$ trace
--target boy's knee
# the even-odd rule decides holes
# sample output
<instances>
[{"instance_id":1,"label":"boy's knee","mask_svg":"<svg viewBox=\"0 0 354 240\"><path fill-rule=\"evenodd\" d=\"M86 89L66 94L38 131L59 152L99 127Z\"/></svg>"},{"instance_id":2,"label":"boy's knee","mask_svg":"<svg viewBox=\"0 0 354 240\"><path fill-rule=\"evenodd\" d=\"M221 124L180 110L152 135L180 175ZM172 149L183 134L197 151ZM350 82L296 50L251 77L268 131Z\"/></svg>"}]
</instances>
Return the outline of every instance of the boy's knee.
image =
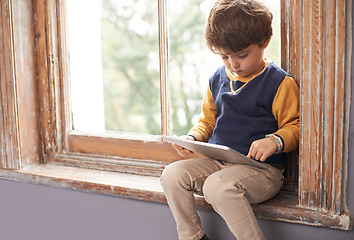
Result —
<instances>
[{"instance_id":1,"label":"boy's knee","mask_svg":"<svg viewBox=\"0 0 354 240\"><path fill-rule=\"evenodd\" d=\"M205 182L203 188L204 197L205 199L208 203L213 205L224 204L230 193L233 193L238 192L242 195L242 191L239 191L237 187L230 182L229 181L225 181L221 176L210 176ZM234 199L235 201L238 199Z\"/></svg>"},{"instance_id":2,"label":"boy's knee","mask_svg":"<svg viewBox=\"0 0 354 240\"><path fill-rule=\"evenodd\" d=\"M169 179L173 179L176 174L176 172L173 167L170 166L173 164L169 164L171 165L166 166L160 178L160 182L163 187L165 184L165 183L169 182Z\"/></svg>"},{"instance_id":3,"label":"boy's knee","mask_svg":"<svg viewBox=\"0 0 354 240\"><path fill-rule=\"evenodd\" d=\"M203 187L203 191L205 200L210 204L217 201L222 198L223 194L223 184L224 184L222 180L219 176L209 176L206 180Z\"/></svg>"},{"instance_id":4,"label":"boy's knee","mask_svg":"<svg viewBox=\"0 0 354 240\"><path fill-rule=\"evenodd\" d=\"M161 184L164 188L172 184L175 184L182 181L182 183L184 178L185 173L185 169L183 168L183 164L182 164L179 162L174 162L165 167L165 168L160 178L160 182Z\"/></svg>"}]
</instances>

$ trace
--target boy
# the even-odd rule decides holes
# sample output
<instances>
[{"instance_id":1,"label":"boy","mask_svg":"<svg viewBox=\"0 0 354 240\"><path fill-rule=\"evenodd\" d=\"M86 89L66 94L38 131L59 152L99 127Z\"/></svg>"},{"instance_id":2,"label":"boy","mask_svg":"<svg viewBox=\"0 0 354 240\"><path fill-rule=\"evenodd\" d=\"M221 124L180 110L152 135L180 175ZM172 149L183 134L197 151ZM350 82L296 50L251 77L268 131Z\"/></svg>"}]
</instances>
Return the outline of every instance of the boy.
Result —
<instances>
[{"instance_id":1,"label":"boy","mask_svg":"<svg viewBox=\"0 0 354 240\"><path fill-rule=\"evenodd\" d=\"M276 195L282 186L283 174L287 161L286 153L295 150L298 146L299 124L299 88L292 77L264 56L264 50L268 45L272 35L272 14L264 3L260 0L219 0L214 5L209 15L205 33L208 46L214 53L221 55L224 65L213 74L209 81L209 86L204 96L202 111L199 121L190 131L185 138L192 140L201 141L229 146L255 160L267 163L269 167L265 170L249 166L229 163L206 158L200 159L189 159L173 163L167 166L161 178L161 182L169 205L177 224L177 229L180 240L191 240L208 239L202 228L195 204L194 193L204 195L205 199L226 222L230 230L238 240L264 239L250 205L265 201ZM191 152L178 146L173 146L181 156L192 156Z\"/></svg>"}]
</instances>

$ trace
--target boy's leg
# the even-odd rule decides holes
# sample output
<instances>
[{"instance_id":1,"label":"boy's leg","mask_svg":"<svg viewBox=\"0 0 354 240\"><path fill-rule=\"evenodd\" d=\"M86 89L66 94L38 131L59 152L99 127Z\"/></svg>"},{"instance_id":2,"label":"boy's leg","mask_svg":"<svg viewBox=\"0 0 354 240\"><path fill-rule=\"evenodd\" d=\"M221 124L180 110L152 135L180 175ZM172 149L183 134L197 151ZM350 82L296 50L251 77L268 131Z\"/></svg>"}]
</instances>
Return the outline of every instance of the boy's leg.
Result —
<instances>
[{"instance_id":1,"label":"boy's leg","mask_svg":"<svg viewBox=\"0 0 354 240\"><path fill-rule=\"evenodd\" d=\"M204 234L201 224L199 215L197 214L196 205L193 193L202 194L202 189L205 179L213 173L221 169L222 164L217 161L205 158L201 159L194 159L178 161L171 164L166 167L162 175L160 180L171 211L176 221L178 234L180 240L198 240L202 238Z\"/></svg>"},{"instance_id":2,"label":"boy's leg","mask_svg":"<svg viewBox=\"0 0 354 240\"><path fill-rule=\"evenodd\" d=\"M263 234L259 227L250 204L256 204L268 200L277 194L283 183L283 175L282 171L270 166L265 170L243 165L232 165L212 174L205 182L203 190L206 201L212 205L215 211L221 215L226 222L229 228L238 240L263 240L264 238Z\"/></svg>"}]
</instances>

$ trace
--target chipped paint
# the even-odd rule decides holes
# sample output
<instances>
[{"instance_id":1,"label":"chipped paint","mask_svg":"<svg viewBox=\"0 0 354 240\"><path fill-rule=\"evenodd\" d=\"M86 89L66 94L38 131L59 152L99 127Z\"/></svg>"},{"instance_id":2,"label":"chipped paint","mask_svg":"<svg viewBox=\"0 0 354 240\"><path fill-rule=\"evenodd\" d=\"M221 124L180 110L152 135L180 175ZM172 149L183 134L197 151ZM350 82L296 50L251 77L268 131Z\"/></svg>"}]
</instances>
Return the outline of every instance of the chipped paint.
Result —
<instances>
[{"instance_id":1,"label":"chipped paint","mask_svg":"<svg viewBox=\"0 0 354 240\"><path fill-rule=\"evenodd\" d=\"M158 177L154 177L103 171L47 164L29 166L17 171L0 170L0 178L44 185L98 194L155 202L167 203ZM319 211L302 208L297 206L297 195L286 192L280 192L277 196L261 204L252 205L253 210L258 218L304 224L314 226L320 226L346 230L350 230L352 221L350 219L351 215L347 212L341 215L325 212L327 211ZM196 196L197 207L212 210L211 206L200 196Z\"/></svg>"},{"instance_id":2,"label":"chipped paint","mask_svg":"<svg viewBox=\"0 0 354 240\"><path fill-rule=\"evenodd\" d=\"M18 132L18 124L17 99L16 92L17 88L15 79L16 75L14 64L14 38L12 30L13 25L12 6L11 2L1 1L0 14L0 25L2 28L0 38L2 42L0 52L2 53L0 57L1 74L0 75L1 116L2 116L0 127L1 137L1 154L0 167L14 169L18 169L20 165L19 159L20 159L19 139Z\"/></svg>"}]
</instances>

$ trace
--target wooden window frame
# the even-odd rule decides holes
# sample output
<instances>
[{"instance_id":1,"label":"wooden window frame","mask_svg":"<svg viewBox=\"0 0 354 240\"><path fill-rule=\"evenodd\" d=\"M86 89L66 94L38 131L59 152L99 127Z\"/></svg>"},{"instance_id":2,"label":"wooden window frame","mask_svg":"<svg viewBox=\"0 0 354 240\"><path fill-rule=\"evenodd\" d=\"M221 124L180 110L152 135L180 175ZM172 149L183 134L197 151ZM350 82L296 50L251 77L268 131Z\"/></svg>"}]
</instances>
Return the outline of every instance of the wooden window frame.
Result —
<instances>
[{"instance_id":1,"label":"wooden window frame","mask_svg":"<svg viewBox=\"0 0 354 240\"><path fill-rule=\"evenodd\" d=\"M71 130L68 96L66 53L64 0L46 0L24 1L5 0L0 2L0 52L0 87L1 108L0 129L1 144L0 153L0 177L12 179L36 182L39 178L34 172L26 171L29 166L35 166L39 163L45 163L41 166L66 166L132 173L158 177L166 164L181 159L168 144L161 142L159 137L117 135L113 134L91 135ZM276 199L253 207L258 216L267 218L267 213L273 219L351 230L353 222L346 203L347 164L350 88L350 66L352 46L351 32L352 10L352 1L312 0L282 0L282 67L297 79L301 89L301 115L298 188L294 198L290 198L291 205L281 206L284 211L278 214L274 213L279 203ZM165 0L159 0L160 38L162 102L162 111L168 116L166 58L166 27L163 23L165 16ZM167 134L168 118L163 118L163 133ZM297 173L290 173L295 183L297 183ZM198 200L200 206L207 205L202 200ZM289 197L288 193L280 193L285 198ZM42 181L47 181L45 177L41 177Z\"/></svg>"},{"instance_id":2,"label":"wooden window frame","mask_svg":"<svg viewBox=\"0 0 354 240\"><path fill-rule=\"evenodd\" d=\"M167 163L181 159L172 149L170 145L162 142L159 136L129 134L111 134L107 133L97 134L89 134L71 129L72 124L70 106L65 99L69 99L69 81L67 73L68 65L68 52L66 44L66 29L65 0L47 1L45 10L38 8L36 13L38 18L37 31L43 42L37 40L37 49L42 49L44 55L50 56L51 59L37 58L43 62L38 64L38 72L43 74L39 79L46 79L41 88L40 94L46 97L41 104L41 108L48 110L42 112L42 122L51 123L42 127L48 137L44 139L44 151L47 155L45 159L59 164L90 167L96 169L102 169L159 176ZM159 0L159 30L161 95L161 112L162 134L168 134L169 124L168 117L167 50L166 15L165 1ZM56 105L49 108L45 104L50 102Z\"/></svg>"},{"instance_id":3,"label":"wooden window frame","mask_svg":"<svg viewBox=\"0 0 354 240\"><path fill-rule=\"evenodd\" d=\"M282 67L298 79L301 90L300 117L301 126L300 130L299 171L299 205L304 207L321 209L341 215L347 209L346 202L347 158L348 146L347 142L348 136L350 83L350 68L351 44L347 39L351 39L349 28L351 19L351 1L342 1L320 0L309 1L305 0L299 1L293 0L289 1L282 1L282 23L287 25L284 28L283 40Z\"/></svg>"}]
</instances>

